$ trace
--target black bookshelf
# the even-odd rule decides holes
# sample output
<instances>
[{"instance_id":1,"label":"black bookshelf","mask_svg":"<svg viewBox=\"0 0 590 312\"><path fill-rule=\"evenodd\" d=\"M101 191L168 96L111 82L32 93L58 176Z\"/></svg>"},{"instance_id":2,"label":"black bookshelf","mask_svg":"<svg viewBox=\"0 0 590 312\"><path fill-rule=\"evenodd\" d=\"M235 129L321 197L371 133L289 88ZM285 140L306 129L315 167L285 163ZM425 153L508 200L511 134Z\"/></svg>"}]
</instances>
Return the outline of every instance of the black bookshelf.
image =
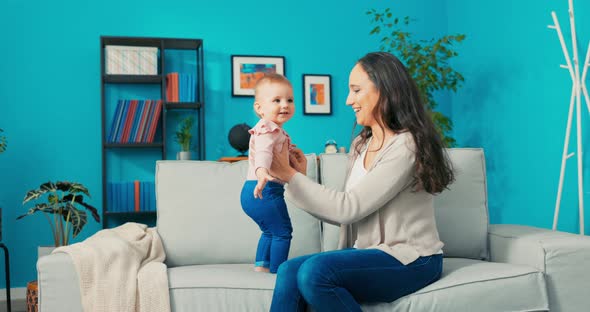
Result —
<instances>
[{"instance_id":1,"label":"black bookshelf","mask_svg":"<svg viewBox=\"0 0 590 312\"><path fill-rule=\"evenodd\" d=\"M122 84L161 84L163 79L161 75L112 75L104 74L103 77L103 83Z\"/></svg>"},{"instance_id":2,"label":"black bookshelf","mask_svg":"<svg viewBox=\"0 0 590 312\"><path fill-rule=\"evenodd\" d=\"M204 97L204 64L203 41L199 39L175 38L102 36L100 42L101 103L102 163L102 191L103 199L102 220L103 228L108 227L108 220L114 218L122 222L150 219L155 221L156 211L124 212L110 211L107 196L107 185L111 173L108 168L108 154L120 149L131 150L135 153L141 153L148 150L159 151L162 160L167 159L166 150L168 144L166 130L168 121L168 112L175 111L182 111L186 113L195 114L196 123L196 159L203 160L205 156ZM128 85L159 85L162 108L157 128L162 140L152 143L112 143L107 141L111 125L106 123L110 116L106 116L107 105L116 105L116 103L107 103L106 92L106 85L117 85L117 87L124 88ZM193 50L196 58L196 71L195 102L167 102L166 95L166 72L165 56L167 50ZM159 49L158 61L158 75L122 75L106 74L106 53L105 48L110 45L121 46L154 47Z\"/></svg>"},{"instance_id":3,"label":"black bookshelf","mask_svg":"<svg viewBox=\"0 0 590 312\"><path fill-rule=\"evenodd\" d=\"M197 110L201 109L201 103L192 103L180 102L176 103L166 102L164 105L166 109L171 110L177 109L178 110Z\"/></svg>"},{"instance_id":4,"label":"black bookshelf","mask_svg":"<svg viewBox=\"0 0 590 312\"><path fill-rule=\"evenodd\" d=\"M114 148L161 148L163 145L163 143L103 143L103 145L105 149Z\"/></svg>"}]
</instances>

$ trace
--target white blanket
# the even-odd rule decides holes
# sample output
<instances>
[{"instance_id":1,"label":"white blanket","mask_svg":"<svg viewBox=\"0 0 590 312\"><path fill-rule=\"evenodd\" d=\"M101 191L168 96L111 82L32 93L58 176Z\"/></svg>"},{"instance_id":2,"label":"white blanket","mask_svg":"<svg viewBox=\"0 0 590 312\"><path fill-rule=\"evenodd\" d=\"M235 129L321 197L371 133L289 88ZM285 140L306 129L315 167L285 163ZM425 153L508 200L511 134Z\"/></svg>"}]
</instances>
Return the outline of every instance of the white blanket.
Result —
<instances>
[{"instance_id":1,"label":"white blanket","mask_svg":"<svg viewBox=\"0 0 590 312\"><path fill-rule=\"evenodd\" d=\"M130 222L113 229L103 229L82 242L58 248L52 252L61 252L70 254L78 274L83 308L85 312L110 312L114 311L129 312L170 312L170 302L166 267L163 263L165 256L162 243L155 228L147 228L147 225Z\"/></svg>"}]
</instances>

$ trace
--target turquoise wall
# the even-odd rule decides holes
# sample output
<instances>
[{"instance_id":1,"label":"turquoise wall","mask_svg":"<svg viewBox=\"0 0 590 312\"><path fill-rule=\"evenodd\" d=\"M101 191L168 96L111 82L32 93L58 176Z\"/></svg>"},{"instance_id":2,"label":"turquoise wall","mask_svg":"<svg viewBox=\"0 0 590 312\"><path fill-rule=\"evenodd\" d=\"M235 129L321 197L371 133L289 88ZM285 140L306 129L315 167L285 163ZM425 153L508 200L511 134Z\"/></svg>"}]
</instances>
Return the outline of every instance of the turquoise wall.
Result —
<instances>
[{"instance_id":1,"label":"turquoise wall","mask_svg":"<svg viewBox=\"0 0 590 312\"><path fill-rule=\"evenodd\" d=\"M448 32L462 32L467 34L467 39L460 49L460 55L454 63L466 78L465 86L452 97L452 113L456 138L460 146L484 147L486 155L490 217L492 223L506 223L525 224L547 228L552 227L572 83L567 70L559 67L565 61L556 31L546 27L553 23L550 11L555 10L572 56L570 24L567 13L568 1L531 0L525 1L498 0L493 1L447 0ZM576 157L569 159L566 174L558 229L579 233L578 221ZM574 0L580 58L584 59L590 38L590 1ZM585 164L590 163L587 149L590 137L587 126L589 113L582 101L583 142L586 147ZM588 193L590 186L588 170L584 170L586 185L585 199L586 207L586 233L590 233L590 197ZM569 152L574 152L576 143L574 118Z\"/></svg>"},{"instance_id":2,"label":"turquoise wall","mask_svg":"<svg viewBox=\"0 0 590 312\"><path fill-rule=\"evenodd\" d=\"M378 48L377 40L368 36L370 25L365 14L368 8L394 5L400 16L410 15L420 20L411 30L426 39L445 31L446 17L444 2L428 0L391 2L337 1L319 1L305 0L282 3L278 1L168 1L165 7L161 1L40 1L3 0L0 5L0 31L2 42L0 53L0 128L4 129L9 143L8 150L0 155L0 205L3 209L3 242L10 248L12 287L24 287L28 281L36 279L35 263L37 246L50 244L52 240L45 218L38 215L15 221L16 216L26 212L21 203L25 192L49 180L68 180L81 182L91 190L91 205L102 207L101 184L101 157L99 35L203 38L205 50L207 160L237 154L227 143L227 133L234 124L245 122L252 125L257 121L251 107L251 98L231 97L230 72L230 56L234 54L286 56L286 76L292 80L297 103L296 114L285 127L295 142L306 152L321 152L326 139L334 139L341 145L349 145L353 119L352 111L344 105L347 92L348 72L359 57ZM303 73L332 75L333 99L333 116L302 116L301 81ZM99 225L91 221L75 241L79 241L98 231ZM449 103L442 101L441 110L451 114ZM4 270L0 270L0 287L4 287Z\"/></svg>"}]
</instances>

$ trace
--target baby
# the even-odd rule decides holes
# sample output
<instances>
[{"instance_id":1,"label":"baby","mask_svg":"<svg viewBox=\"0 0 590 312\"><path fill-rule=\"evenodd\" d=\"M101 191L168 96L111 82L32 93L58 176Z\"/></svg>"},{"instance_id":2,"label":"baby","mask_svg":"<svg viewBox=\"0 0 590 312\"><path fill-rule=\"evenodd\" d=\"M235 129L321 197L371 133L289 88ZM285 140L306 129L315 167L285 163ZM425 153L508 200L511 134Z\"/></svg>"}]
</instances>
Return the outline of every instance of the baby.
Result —
<instances>
[{"instance_id":1,"label":"baby","mask_svg":"<svg viewBox=\"0 0 590 312\"><path fill-rule=\"evenodd\" d=\"M267 74L256 83L254 109L260 120L250 131L251 135L249 146L249 165L247 179L242 189L241 196L241 204L244 211L260 228L262 233L257 246L254 271L276 273L280 264L287 260L292 236L292 226L283 195L284 189L282 184L269 174L273 153L280 151L285 141L292 147L289 136L282 128L283 124L292 118L294 111L294 101L292 85L284 76L277 74Z\"/></svg>"}]
</instances>

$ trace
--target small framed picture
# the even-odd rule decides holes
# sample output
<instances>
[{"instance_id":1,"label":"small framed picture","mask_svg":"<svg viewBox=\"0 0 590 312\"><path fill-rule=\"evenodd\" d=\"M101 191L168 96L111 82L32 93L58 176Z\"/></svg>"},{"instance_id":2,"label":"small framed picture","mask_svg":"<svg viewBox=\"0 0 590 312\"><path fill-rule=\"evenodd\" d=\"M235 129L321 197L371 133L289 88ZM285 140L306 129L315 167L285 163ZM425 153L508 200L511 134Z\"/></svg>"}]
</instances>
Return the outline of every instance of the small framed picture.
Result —
<instances>
[{"instance_id":1,"label":"small framed picture","mask_svg":"<svg viewBox=\"0 0 590 312\"><path fill-rule=\"evenodd\" d=\"M263 76L266 73L276 73L285 76L285 58L281 56L257 56L231 55L232 69L232 96L243 96L245 97L254 96L254 87L259 78Z\"/></svg>"},{"instance_id":2,"label":"small framed picture","mask_svg":"<svg viewBox=\"0 0 590 312\"><path fill-rule=\"evenodd\" d=\"M304 115L332 115L331 87L331 75L303 74L303 83Z\"/></svg>"}]
</instances>

